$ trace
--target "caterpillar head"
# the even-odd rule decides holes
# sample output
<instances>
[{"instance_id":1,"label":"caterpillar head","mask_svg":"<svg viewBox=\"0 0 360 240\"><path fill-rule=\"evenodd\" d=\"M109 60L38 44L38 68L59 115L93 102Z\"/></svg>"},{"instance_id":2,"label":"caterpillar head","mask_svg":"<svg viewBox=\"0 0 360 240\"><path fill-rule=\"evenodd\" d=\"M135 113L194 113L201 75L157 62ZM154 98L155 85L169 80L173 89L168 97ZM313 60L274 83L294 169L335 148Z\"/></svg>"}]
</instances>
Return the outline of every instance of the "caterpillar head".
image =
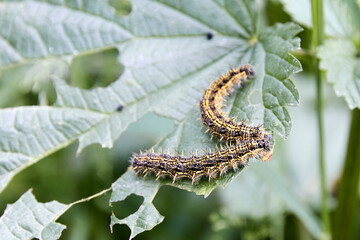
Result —
<instances>
[{"instance_id":1,"label":"caterpillar head","mask_svg":"<svg viewBox=\"0 0 360 240\"><path fill-rule=\"evenodd\" d=\"M244 66L240 68L240 72L246 71L245 72L247 76L247 78L249 78L254 77L255 73L255 71L252 65L248 64L244 65Z\"/></svg>"},{"instance_id":2,"label":"caterpillar head","mask_svg":"<svg viewBox=\"0 0 360 240\"><path fill-rule=\"evenodd\" d=\"M260 139L259 147L260 145L262 148L262 149L258 155L263 162L267 161L271 158L273 151L273 147L271 143L271 135L269 133L265 133L264 137L261 141Z\"/></svg>"}]
</instances>

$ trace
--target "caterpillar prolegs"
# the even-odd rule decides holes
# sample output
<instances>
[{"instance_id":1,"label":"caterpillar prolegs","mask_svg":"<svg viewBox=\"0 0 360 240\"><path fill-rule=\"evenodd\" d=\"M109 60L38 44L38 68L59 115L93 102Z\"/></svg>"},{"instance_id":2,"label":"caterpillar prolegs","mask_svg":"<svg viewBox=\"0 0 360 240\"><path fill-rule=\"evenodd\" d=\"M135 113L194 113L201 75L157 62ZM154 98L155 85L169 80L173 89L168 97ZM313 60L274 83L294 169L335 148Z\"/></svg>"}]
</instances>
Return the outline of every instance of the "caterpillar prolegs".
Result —
<instances>
[{"instance_id":1,"label":"caterpillar prolegs","mask_svg":"<svg viewBox=\"0 0 360 240\"><path fill-rule=\"evenodd\" d=\"M225 148L217 149L214 153L206 152L201 156L193 155L190 157L185 157L181 155L173 156L167 153L156 154L151 152L143 154L133 154L130 163L137 175L153 173L156 175L157 179L163 176L170 176L175 181L182 178L186 178L191 179L193 184L197 183L203 176L213 179L226 173L230 169L236 170L240 167L246 166L249 158L259 157L264 161L268 160L271 156L272 152L272 148L270 140L270 135L262 128L258 126L250 126L243 123L238 123L232 118L228 119L221 110L223 99L226 95L232 93L234 86L238 85L242 87L245 86L244 81L249 81L254 75L254 70L251 65L247 64L237 69L232 69L213 83L205 92L203 97L200 101L200 112L203 123L213 135L217 137L221 140L233 144Z\"/></svg>"}]
</instances>

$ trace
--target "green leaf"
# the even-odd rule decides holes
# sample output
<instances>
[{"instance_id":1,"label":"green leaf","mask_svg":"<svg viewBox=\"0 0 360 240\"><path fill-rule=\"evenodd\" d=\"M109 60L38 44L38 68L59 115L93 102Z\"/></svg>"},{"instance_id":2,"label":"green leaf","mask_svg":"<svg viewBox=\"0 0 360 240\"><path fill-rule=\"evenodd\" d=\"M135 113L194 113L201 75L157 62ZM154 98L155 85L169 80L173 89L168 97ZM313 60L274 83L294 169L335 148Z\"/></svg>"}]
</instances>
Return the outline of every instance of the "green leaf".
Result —
<instances>
[{"instance_id":1,"label":"green leaf","mask_svg":"<svg viewBox=\"0 0 360 240\"><path fill-rule=\"evenodd\" d=\"M109 87L85 90L69 86L63 81L55 77L55 84L58 97L55 108L59 113L74 117L68 124L81 125L80 131L65 137L62 141L53 144L44 137L37 137L40 144L46 146L42 151L38 151L32 139L23 139L30 148L26 150L15 148L2 147L1 152L2 159L0 176L2 189L14 174L50 153L79 139L78 153L85 147L93 143L98 143L105 147L112 147L113 141L132 123L150 111L181 122L201 97L203 90L222 73L226 73L230 66L238 66L250 61L255 67L257 76L244 91L238 93L229 114L242 120L246 119L251 123L263 124L268 130L272 130L285 137L290 133L291 121L285 106L298 104L298 92L288 77L293 73L301 70L300 63L287 52L299 48L299 39L294 37L301 29L296 25L290 23L265 29L256 39L256 8L253 1L216 3L206 0L200 1L190 8L187 4L176 1L132 1L132 11L129 16L122 18L110 10L111 8L102 2L95 2L91 5L76 6L51 4L44 2L26 2L27 10L23 9L22 2L6 3L1 6L1 11L5 11L4 18L13 16L15 10L27 12L16 23L25 28L24 19L32 19L36 24L19 35L1 35L11 41L27 33L25 43L16 46L28 46L31 39L33 44L44 44L35 40L49 28L48 21L39 24L48 13L37 13L36 9L61 12L65 15L70 14L90 19L72 27L55 41L47 41L47 44L57 44L57 55L69 57L69 52L65 43L71 39L78 52L101 46L108 47L115 44L121 53L120 60L125 67L123 75ZM23 132L36 132L32 125L25 121L19 122L21 133L14 139L7 130L7 126L11 126L11 121L6 120L8 124L0 126L5 135L1 140L5 145L15 145ZM43 107L27 108L29 116L35 116L43 111ZM68 18L58 16L54 21L64 27L68 26ZM22 108L2 111L3 118L16 112L23 112ZM258 102L250 102L249 96L263 96ZM149 16L147 9L158 9L159 14ZM46 134L49 139L56 138L58 133L54 131ZM75 30L82 27L86 30L80 38ZM121 104L125 108L119 113L114 110ZM209 40L205 39L208 32L213 33L213 38ZM50 128L58 122L51 122L45 124ZM134 33L136 37L129 38L128 32ZM55 35L60 34L60 30L55 27ZM34 29L38 29L37 34L30 34ZM151 21L151 25L138 23ZM61 116L56 116L57 121L61 122ZM62 131L69 131L67 124ZM213 17L216 12L217 18L216 22ZM47 57L51 52L47 52L43 57ZM164 22L161 16L169 19ZM244 14L250 19L245 21ZM35 54L29 54L27 60ZM203 12L204 7L210 12ZM122 41L128 36L127 42ZM95 26L101 26L101 30Z\"/></svg>"},{"instance_id":2,"label":"green leaf","mask_svg":"<svg viewBox=\"0 0 360 240\"><path fill-rule=\"evenodd\" d=\"M288 52L299 47L299 39L293 37L301 30L296 24L288 24L284 25L278 24L276 26L265 30L259 39L265 52L265 59L263 86L262 92L264 107L264 125L266 129L271 129L284 138L288 136L291 130L291 119L289 114L285 107L289 105L294 106L298 105L299 101L299 94L296 87L288 77L293 73L301 70L300 62Z\"/></svg>"},{"instance_id":3,"label":"green leaf","mask_svg":"<svg viewBox=\"0 0 360 240\"><path fill-rule=\"evenodd\" d=\"M152 180L146 180L140 179L136 177L133 171L128 171L112 185L113 192L110 200L110 204L114 202L121 201L131 194L135 194L144 198L144 200L142 204L136 212L125 218L120 220L113 213L111 217L111 232L114 224L126 224L130 227L131 231L130 239L134 237L138 234L144 231L151 230L155 226L162 222L164 217L159 214L152 202L161 184Z\"/></svg>"},{"instance_id":4,"label":"green leaf","mask_svg":"<svg viewBox=\"0 0 360 240\"><path fill-rule=\"evenodd\" d=\"M0 219L0 232L1 238L11 240L22 239L31 239L35 238L40 239L58 239L63 231L66 227L54 221L66 210L68 206L55 201L44 203L39 203L35 198L30 190L25 193L13 204L9 204Z\"/></svg>"},{"instance_id":5,"label":"green leaf","mask_svg":"<svg viewBox=\"0 0 360 240\"><path fill-rule=\"evenodd\" d=\"M318 55L321 59L320 66L322 70L326 71L327 80L334 85L335 93L339 96L343 96L351 109L360 107L360 66L358 54L360 43L360 4L354 0L339 1L333 0L324 0L325 28L328 37L318 51ZM294 19L308 27L311 27L310 6L310 1L292 1L282 0L288 12L292 15Z\"/></svg>"},{"instance_id":6,"label":"green leaf","mask_svg":"<svg viewBox=\"0 0 360 240\"><path fill-rule=\"evenodd\" d=\"M51 107L35 107L23 107L4 109L0 110L0 190L3 190L13 176L23 169L59 149L71 143L81 135L101 122L107 115L96 112L78 109Z\"/></svg>"},{"instance_id":7,"label":"green leaf","mask_svg":"<svg viewBox=\"0 0 360 240\"><path fill-rule=\"evenodd\" d=\"M359 5L356 5L355 0L336 1L338 0L324 0L323 3L324 9L325 27L325 31L327 35L336 37L337 36L345 36L349 37L354 36L354 33L360 25L360 18ZM310 0L295 1L289 0L281 0L284 6L286 11L298 22L309 28L312 28L311 7Z\"/></svg>"},{"instance_id":8,"label":"green leaf","mask_svg":"<svg viewBox=\"0 0 360 240\"><path fill-rule=\"evenodd\" d=\"M112 228L114 224L126 224L130 227L131 231L130 239L134 238L137 235L142 232L150 230L155 226L161 223L162 222L164 217L160 215L154 206L150 203L146 203L141 205L139 209L133 214L123 219L120 219L116 218L114 214L112 214L111 219L111 228Z\"/></svg>"},{"instance_id":9,"label":"green leaf","mask_svg":"<svg viewBox=\"0 0 360 240\"><path fill-rule=\"evenodd\" d=\"M335 93L339 96L343 96L351 109L356 108L360 108L360 60L357 56L357 50L352 41L348 39L339 39L331 39L326 41L323 47L320 48L319 52L319 56L321 60L320 64L320 68L327 71L327 77L328 81L334 85Z\"/></svg>"},{"instance_id":10,"label":"green leaf","mask_svg":"<svg viewBox=\"0 0 360 240\"><path fill-rule=\"evenodd\" d=\"M58 1L5 1L0 4L0 65L5 65L53 56L57 56L70 58L80 52L92 50L113 44L120 43L129 39L132 35L128 30L117 24L119 18L114 12L112 7L108 5L103 1L94 1L78 5L77 1L69 1L65 4Z\"/></svg>"}]
</instances>

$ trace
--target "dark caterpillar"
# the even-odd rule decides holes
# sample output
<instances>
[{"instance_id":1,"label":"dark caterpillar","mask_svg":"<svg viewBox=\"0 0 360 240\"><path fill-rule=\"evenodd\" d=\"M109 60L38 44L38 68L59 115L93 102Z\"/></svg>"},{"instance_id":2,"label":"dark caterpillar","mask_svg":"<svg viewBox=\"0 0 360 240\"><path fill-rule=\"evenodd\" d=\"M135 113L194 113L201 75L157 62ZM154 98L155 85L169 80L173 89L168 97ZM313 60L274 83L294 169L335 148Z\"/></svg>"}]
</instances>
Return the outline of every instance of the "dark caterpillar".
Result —
<instances>
[{"instance_id":1,"label":"dark caterpillar","mask_svg":"<svg viewBox=\"0 0 360 240\"><path fill-rule=\"evenodd\" d=\"M222 149L218 149L215 153L208 152L201 156L194 155L190 157L179 156L173 156L163 153L159 155L148 152L144 154L133 154L131 164L137 175L142 174L146 175L153 172L156 175L157 179L163 176L170 176L174 182L179 179L184 178L191 179L193 184L198 182L202 176L206 176L210 179L215 179L218 175L219 172L221 177L230 169L237 170L239 166L242 167L246 166L248 159L258 156L261 158L267 158L271 150L270 142L268 137L256 140L252 139L246 140L235 145Z\"/></svg>"},{"instance_id":2,"label":"dark caterpillar","mask_svg":"<svg viewBox=\"0 0 360 240\"><path fill-rule=\"evenodd\" d=\"M235 85L244 85L242 81L254 76L254 71L251 65L248 64L238 69L233 69L213 83L208 90L206 90L200 104L200 110L203 122L213 134L223 140L236 143L235 145L222 149L218 149L213 153L209 152L201 156L193 155L191 157L177 156L161 153L160 155L148 152L145 154L133 154L130 162L137 175L153 173L159 178L163 176L168 176L172 178L174 183L177 179L186 178L191 179L193 183L197 183L203 176L207 176L210 180L223 175L230 169L237 170L239 166L242 167L246 166L248 159L258 156L265 162L272 156L272 149L270 141L270 135L260 128L246 125L244 122L239 124L233 119L227 119L221 110L223 97L231 93L232 89Z\"/></svg>"},{"instance_id":3,"label":"dark caterpillar","mask_svg":"<svg viewBox=\"0 0 360 240\"><path fill-rule=\"evenodd\" d=\"M247 64L240 68L231 70L226 74L222 76L211 85L209 89L206 90L203 97L200 102L200 111L203 123L205 125L209 128L208 131L211 131L213 135L219 137L221 140L233 142L241 141L245 139L256 138L262 138L266 135L269 135L263 130L255 125L255 127L247 125L243 122L239 124L232 118L226 118L224 113L221 110L224 96L225 96L232 92L233 87L237 85L244 85L243 80L249 80L249 78L254 76L255 72L252 66Z\"/></svg>"}]
</instances>

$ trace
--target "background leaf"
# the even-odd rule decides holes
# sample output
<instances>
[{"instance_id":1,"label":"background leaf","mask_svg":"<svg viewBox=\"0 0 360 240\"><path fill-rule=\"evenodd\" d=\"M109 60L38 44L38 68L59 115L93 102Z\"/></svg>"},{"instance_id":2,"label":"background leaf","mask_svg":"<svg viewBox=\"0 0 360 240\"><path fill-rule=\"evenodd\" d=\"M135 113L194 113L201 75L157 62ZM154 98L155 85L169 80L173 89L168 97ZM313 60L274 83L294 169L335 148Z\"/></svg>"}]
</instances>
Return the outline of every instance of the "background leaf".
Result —
<instances>
[{"instance_id":1,"label":"background leaf","mask_svg":"<svg viewBox=\"0 0 360 240\"><path fill-rule=\"evenodd\" d=\"M55 201L42 204L37 201L31 192L31 189L13 204L9 204L0 219L0 233L2 238L11 240L12 239L30 239L34 238L41 239L58 239L65 228L65 226L55 222L56 219L65 211L68 206Z\"/></svg>"},{"instance_id":2,"label":"background leaf","mask_svg":"<svg viewBox=\"0 0 360 240\"><path fill-rule=\"evenodd\" d=\"M357 50L354 45L353 42L348 39L334 39L330 40L327 40L324 45L319 52L319 56L321 60L320 64L320 68L327 71L327 78L330 83L334 84L335 93L339 96L345 97L346 102L351 109L356 108L360 108L360 59L357 55Z\"/></svg>"},{"instance_id":3,"label":"background leaf","mask_svg":"<svg viewBox=\"0 0 360 240\"><path fill-rule=\"evenodd\" d=\"M326 34L330 36L353 36L354 31L358 25L355 20L358 19L357 7L354 0L336 1L338 0L324 0L324 7L325 29ZM288 0L280 0L283 4L285 9L292 17L295 21L305 26L310 28L312 27L311 10L311 1L309 0L294 1Z\"/></svg>"},{"instance_id":4,"label":"background leaf","mask_svg":"<svg viewBox=\"0 0 360 240\"><path fill-rule=\"evenodd\" d=\"M360 87L359 70L360 66L358 53L360 44L360 5L354 0L339 1L333 0L324 0L325 30L329 38L325 39L324 45L318 50L318 55L321 60L320 65L321 69L326 71L327 80L334 85L334 89L336 94L344 97L350 109L356 108L360 108ZM311 28L310 7L310 1L305 0L301 1L292 1L282 0L285 8L295 20Z\"/></svg>"},{"instance_id":5,"label":"background leaf","mask_svg":"<svg viewBox=\"0 0 360 240\"><path fill-rule=\"evenodd\" d=\"M67 108L47 107L35 107L21 107L4 109L0 110L0 149L0 190L3 190L13 176L23 169L59 149L67 145L73 141L80 135L92 128L105 117L99 113Z\"/></svg>"}]
</instances>

